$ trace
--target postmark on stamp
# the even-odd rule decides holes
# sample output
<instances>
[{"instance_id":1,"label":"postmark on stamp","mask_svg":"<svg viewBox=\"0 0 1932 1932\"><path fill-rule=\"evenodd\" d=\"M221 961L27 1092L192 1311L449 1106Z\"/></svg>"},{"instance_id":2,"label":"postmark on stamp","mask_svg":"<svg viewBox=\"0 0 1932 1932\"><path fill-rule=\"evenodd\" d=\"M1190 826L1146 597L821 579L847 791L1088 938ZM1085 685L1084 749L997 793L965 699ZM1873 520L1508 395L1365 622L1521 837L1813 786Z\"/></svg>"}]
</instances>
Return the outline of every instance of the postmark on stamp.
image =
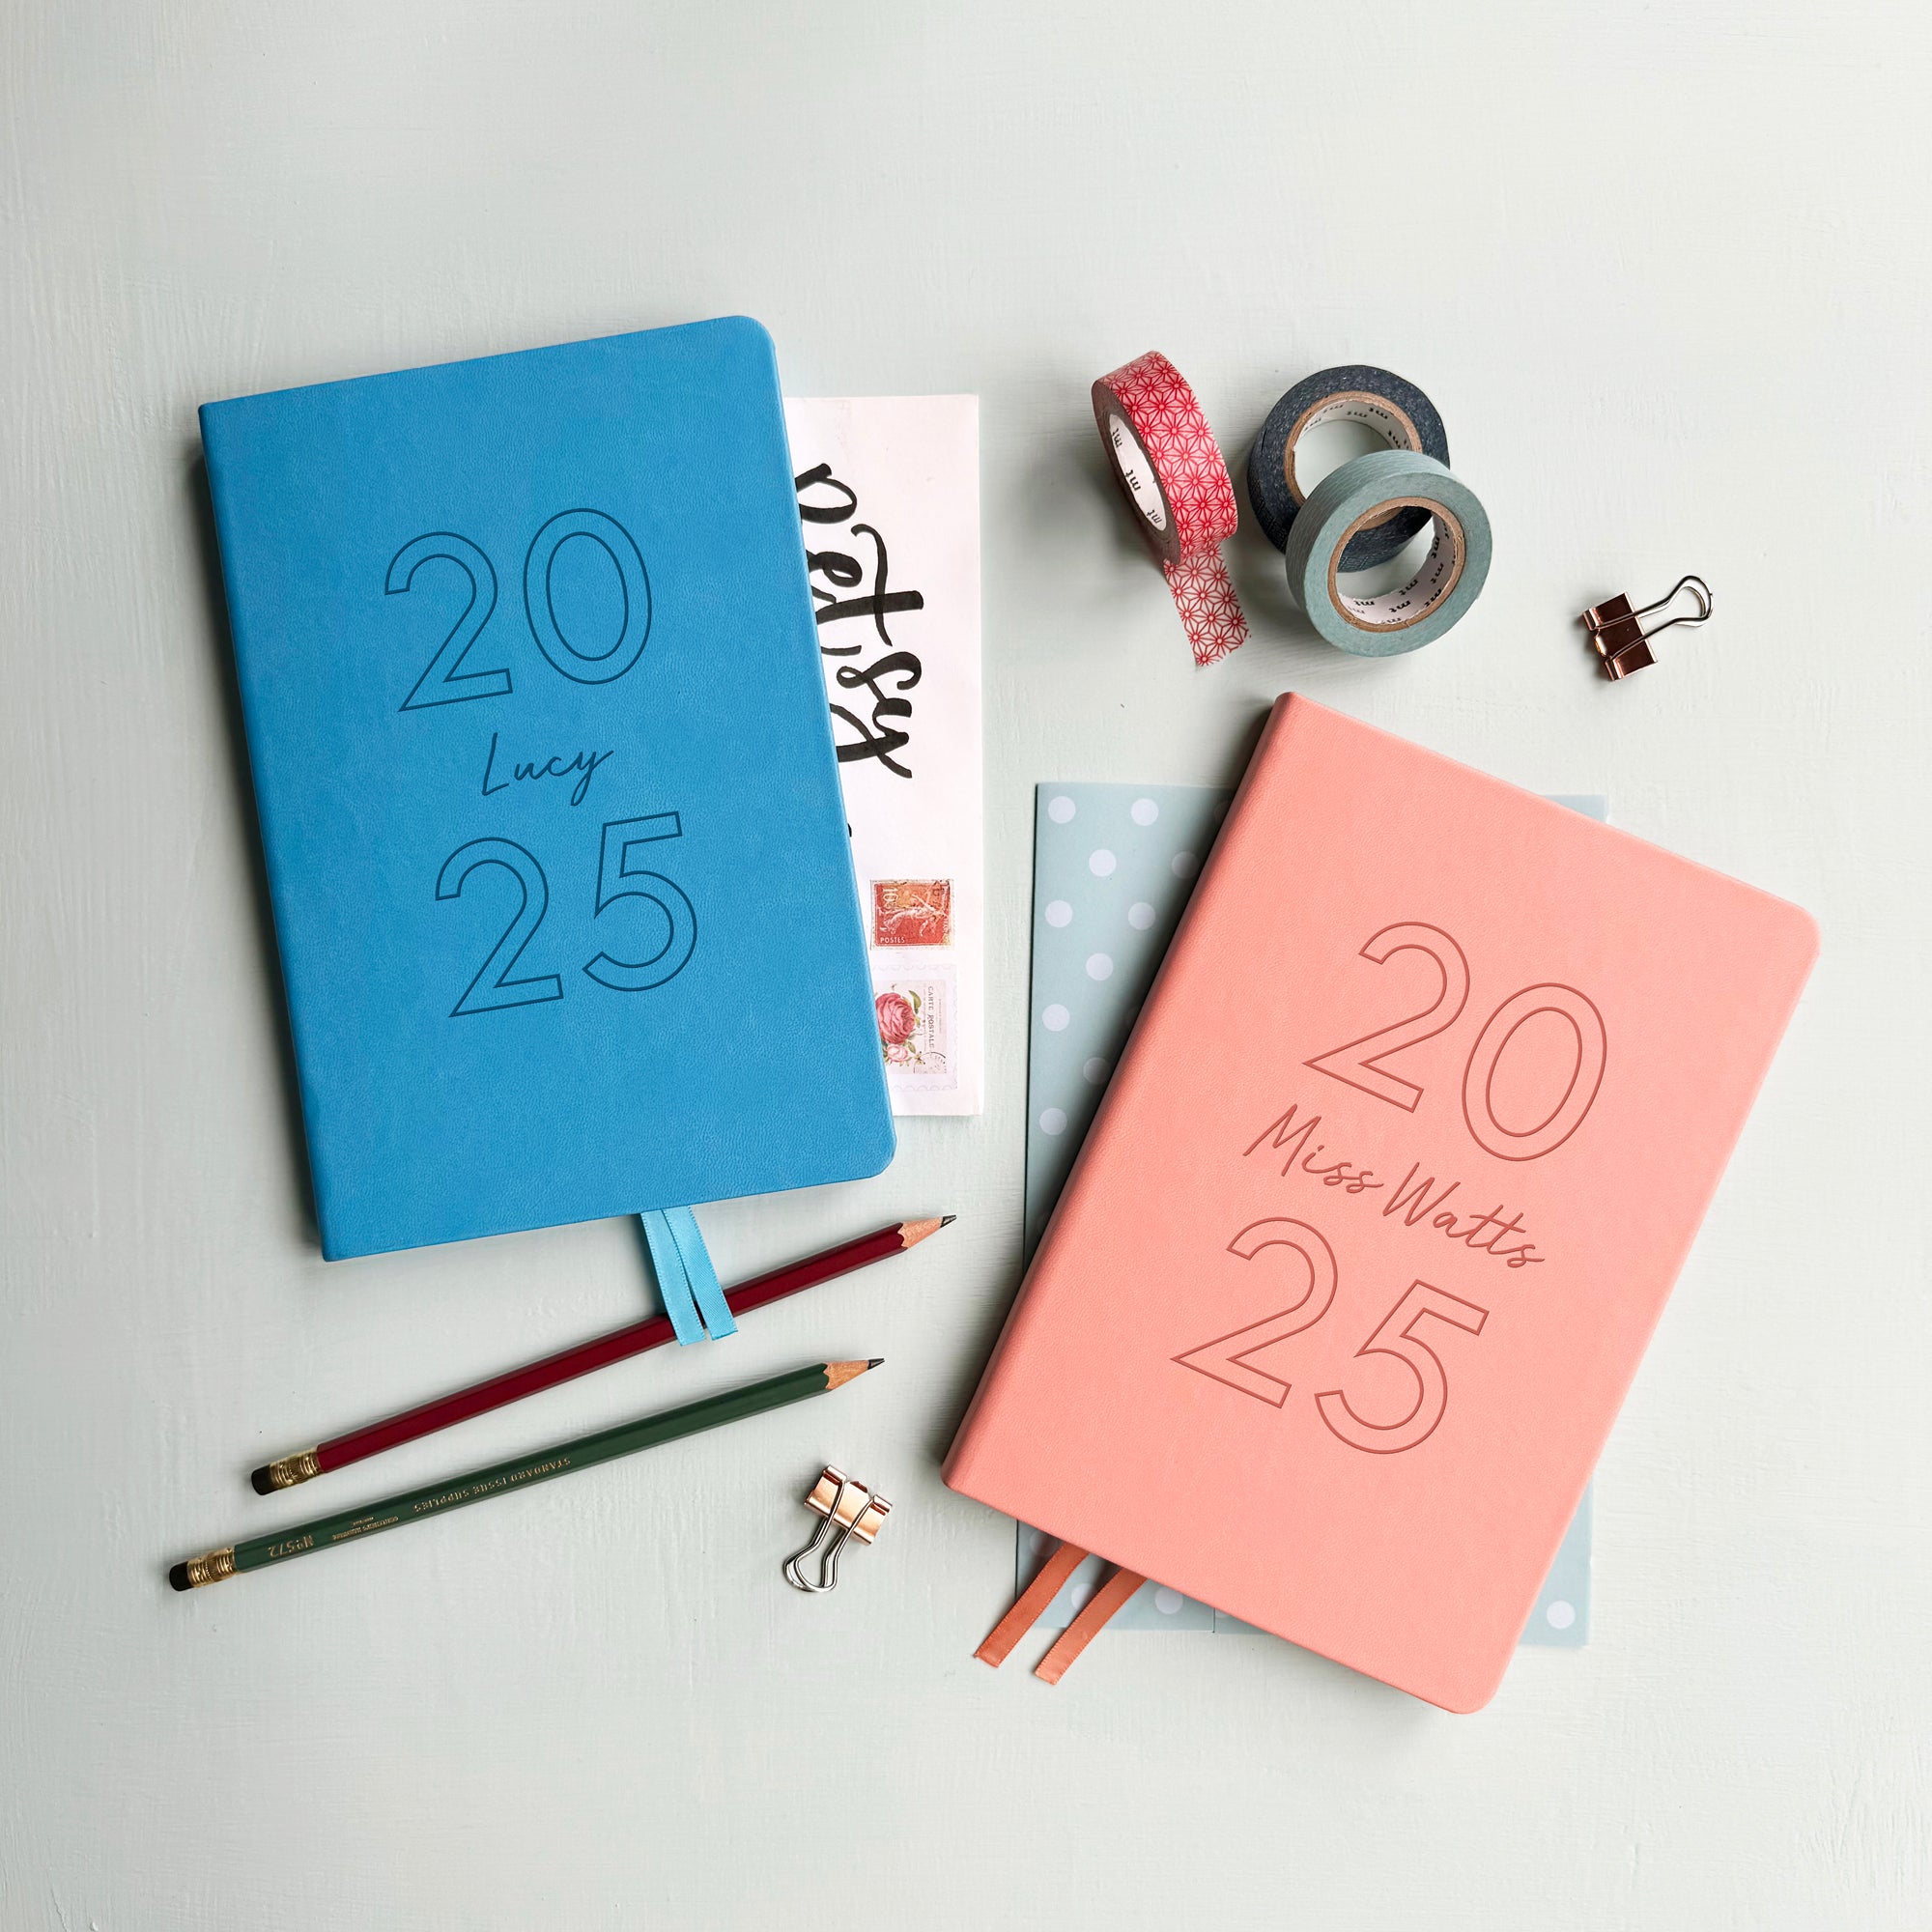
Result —
<instances>
[{"instance_id":1,"label":"postmark on stamp","mask_svg":"<svg viewBox=\"0 0 1932 1932\"><path fill-rule=\"evenodd\" d=\"M951 879L927 880L872 880L872 946L880 948L949 946L952 938L952 885Z\"/></svg>"}]
</instances>

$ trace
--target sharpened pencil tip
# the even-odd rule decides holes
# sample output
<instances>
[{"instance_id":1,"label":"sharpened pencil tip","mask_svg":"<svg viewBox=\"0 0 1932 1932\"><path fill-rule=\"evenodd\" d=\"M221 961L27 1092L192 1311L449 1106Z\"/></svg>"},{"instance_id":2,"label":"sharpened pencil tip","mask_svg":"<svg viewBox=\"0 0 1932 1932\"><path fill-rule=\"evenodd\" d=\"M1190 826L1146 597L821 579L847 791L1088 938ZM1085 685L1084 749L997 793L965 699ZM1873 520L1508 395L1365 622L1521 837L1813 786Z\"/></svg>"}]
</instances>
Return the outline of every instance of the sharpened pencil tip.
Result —
<instances>
[{"instance_id":1,"label":"sharpened pencil tip","mask_svg":"<svg viewBox=\"0 0 1932 1932\"><path fill-rule=\"evenodd\" d=\"M851 1360L824 1365L825 1384L828 1391L834 1390L866 1374L870 1369L881 1365L882 1358L871 1360Z\"/></svg>"},{"instance_id":2,"label":"sharpened pencil tip","mask_svg":"<svg viewBox=\"0 0 1932 1932\"><path fill-rule=\"evenodd\" d=\"M957 1217L950 1214L942 1217L931 1217L900 1223L899 1232L902 1248L909 1248L927 1238L951 1223Z\"/></svg>"},{"instance_id":3,"label":"sharpened pencil tip","mask_svg":"<svg viewBox=\"0 0 1932 1932\"><path fill-rule=\"evenodd\" d=\"M866 1365L868 1370L876 1368L883 1365L884 1358L870 1358Z\"/></svg>"}]
</instances>

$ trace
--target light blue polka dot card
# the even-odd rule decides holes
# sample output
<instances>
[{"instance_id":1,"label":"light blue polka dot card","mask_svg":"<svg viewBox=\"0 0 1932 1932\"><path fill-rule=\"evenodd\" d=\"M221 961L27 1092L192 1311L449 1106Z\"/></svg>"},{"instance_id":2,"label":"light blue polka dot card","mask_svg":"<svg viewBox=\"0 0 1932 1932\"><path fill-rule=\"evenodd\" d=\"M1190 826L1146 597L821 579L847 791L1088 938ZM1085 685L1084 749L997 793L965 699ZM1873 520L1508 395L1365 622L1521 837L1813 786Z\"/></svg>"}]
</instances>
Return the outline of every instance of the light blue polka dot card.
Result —
<instances>
[{"instance_id":1,"label":"light blue polka dot card","mask_svg":"<svg viewBox=\"0 0 1932 1932\"><path fill-rule=\"evenodd\" d=\"M1098 783L1040 785L1037 802L1025 1214L1027 1254L1037 1247L1234 794L1214 788ZM1577 1648L1588 1639L1591 1502L1586 1491L1520 1642ZM1253 1633L1255 1628L1150 1579L1110 1622L1109 1629ZM1064 1629L1100 1581L1106 1566L1090 1557L1040 1619L1041 1628ZM1018 1526L1016 1588L1036 1571L1045 1544L1039 1531ZM1606 817L1605 800L1568 796L1557 801L1600 819Z\"/></svg>"}]
</instances>

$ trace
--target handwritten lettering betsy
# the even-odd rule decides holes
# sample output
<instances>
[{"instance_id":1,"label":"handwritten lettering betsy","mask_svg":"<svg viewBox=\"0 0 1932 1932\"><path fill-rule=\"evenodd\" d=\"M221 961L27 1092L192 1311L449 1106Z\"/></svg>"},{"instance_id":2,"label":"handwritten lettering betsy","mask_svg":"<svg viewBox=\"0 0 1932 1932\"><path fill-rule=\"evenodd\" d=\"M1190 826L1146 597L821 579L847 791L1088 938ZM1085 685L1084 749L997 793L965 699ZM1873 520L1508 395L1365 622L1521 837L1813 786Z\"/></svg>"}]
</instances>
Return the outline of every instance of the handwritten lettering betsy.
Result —
<instances>
[{"instance_id":1,"label":"handwritten lettering betsy","mask_svg":"<svg viewBox=\"0 0 1932 1932\"><path fill-rule=\"evenodd\" d=\"M924 598L918 590L891 589L887 543L874 526L859 520L858 494L821 463L794 477L801 519L808 527L808 564L823 657L864 658L869 650L882 652L868 664L841 663L835 668L836 681L861 708L869 704L869 718L837 701L829 709L853 736L835 732L837 757L842 764L871 758L901 779L911 779L912 770L896 756L911 745L912 701L905 695L920 685L923 668L918 655L897 645L887 625L889 615L923 610ZM812 526L840 526L868 553L865 557L844 550L811 550ZM850 642L846 632L828 633L828 627L868 619L877 641Z\"/></svg>"}]
</instances>

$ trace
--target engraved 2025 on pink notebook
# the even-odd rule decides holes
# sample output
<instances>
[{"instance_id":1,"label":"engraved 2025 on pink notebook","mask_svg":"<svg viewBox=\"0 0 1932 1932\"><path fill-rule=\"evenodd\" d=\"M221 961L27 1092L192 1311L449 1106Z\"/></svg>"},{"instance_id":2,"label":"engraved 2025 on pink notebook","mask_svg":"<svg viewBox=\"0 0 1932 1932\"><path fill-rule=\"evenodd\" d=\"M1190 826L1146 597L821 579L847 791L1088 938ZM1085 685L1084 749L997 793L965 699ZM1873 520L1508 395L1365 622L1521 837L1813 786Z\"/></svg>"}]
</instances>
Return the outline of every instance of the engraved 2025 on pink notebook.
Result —
<instances>
[{"instance_id":1,"label":"engraved 2025 on pink notebook","mask_svg":"<svg viewBox=\"0 0 1932 1932\"><path fill-rule=\"evenodd\" d=\"M1816 925L1797 907L1291 695L1280 699L946 1464L952 1488L1453 1712L1480 1708L1494 1692L1817 953Z\"/></svg>"}]
</instances>

